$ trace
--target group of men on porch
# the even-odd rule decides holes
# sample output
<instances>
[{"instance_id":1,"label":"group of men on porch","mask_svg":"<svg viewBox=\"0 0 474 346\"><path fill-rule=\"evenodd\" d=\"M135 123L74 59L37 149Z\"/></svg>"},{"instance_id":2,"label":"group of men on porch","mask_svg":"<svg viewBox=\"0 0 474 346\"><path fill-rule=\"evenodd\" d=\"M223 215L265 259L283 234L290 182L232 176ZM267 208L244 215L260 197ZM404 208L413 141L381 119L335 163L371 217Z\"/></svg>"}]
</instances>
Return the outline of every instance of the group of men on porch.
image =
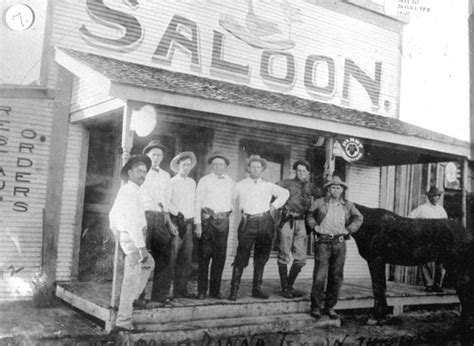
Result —
<instances>
[{"instance_id":1,"label":"group of men on porch","mask_svg":"<svg viewBox=\"0 0 474 346\"><path fill-rule=\"evenodd\" d=\"M334 311L342 284L346 249L345 240L362 225L363 217L354 204L342 196L348 186L336 175L323 185L324 196L310 180L310 164L302 159L294 163L295 177L273 184L262 179L262 172L267 168L267 161L257 155L251 155L246 162L248 177L237 183L225 173L230 161L224 153L215 152L207 159L212 171L197 183L188 175L197 163L193 152L182 152L171 159L170 168L176 174L173 178L159 166L168 149L158 141L153 140L143 150L143 155L132 156L120 172L125 183L120 189L110 214L110 226L125 254L125 268L116 326L128 330L133 329L131 314L133 307L144 305L144 289L148 278L154 268L151 300L166 303L177 297L204 299L208 296L215 299L222 299L221 280L226 258L231 214L236 212L237 201L242 216L237 233L238 244L233 267L229 300L237 300L241 278L253 250L253 276L252 297L268 299L268 295L262 288L264 268L271 254L275 229L277 233L278 256L277 261L283 297L290 299L305 295L293 288L296 279L306 262L308 235L312 232L315 239L313 281L311 292L311 315L318 319L324 313L334 320L340 316ZM192 270L193 231L198 240L199 270L197 296L188 292L188 283Z\"/></svg>"}]
</instances>

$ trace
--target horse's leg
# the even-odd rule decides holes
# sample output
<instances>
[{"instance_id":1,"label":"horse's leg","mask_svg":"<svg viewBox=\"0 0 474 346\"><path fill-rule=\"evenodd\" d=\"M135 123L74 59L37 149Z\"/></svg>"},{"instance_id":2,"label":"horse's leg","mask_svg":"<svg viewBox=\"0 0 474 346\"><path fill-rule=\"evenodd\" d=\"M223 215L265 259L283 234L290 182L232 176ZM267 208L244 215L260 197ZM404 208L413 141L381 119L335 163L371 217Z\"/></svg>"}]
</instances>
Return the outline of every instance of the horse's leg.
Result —
<instances>
[{"instance_id":1,"label":"horse's leg","mask_svg":"<svg viewBox=\"0 0 474 346\"><path fill-rule=\"evenodd\" d=\"M373 293L374 295L374 309L373 313L376 320L381 320L385 318L388 311L388 307L385 294L386 294L386 287L385 264L381 257L377 257L370 260L368 264L371 276Z\"/></svg>"}]
</instances>

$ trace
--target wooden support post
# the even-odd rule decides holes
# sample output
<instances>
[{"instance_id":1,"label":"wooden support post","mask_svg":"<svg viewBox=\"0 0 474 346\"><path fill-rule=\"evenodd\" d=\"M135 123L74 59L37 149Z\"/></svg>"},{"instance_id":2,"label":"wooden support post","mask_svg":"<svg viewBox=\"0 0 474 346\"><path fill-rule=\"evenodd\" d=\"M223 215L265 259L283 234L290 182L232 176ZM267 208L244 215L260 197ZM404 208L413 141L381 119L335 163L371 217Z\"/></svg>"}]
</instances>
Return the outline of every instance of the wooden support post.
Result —
<instances>
[{"instance_id":1,"label":"wooden support post","mask_svg":"<svg viewBox=\"0 0 474 346\"><path fill-rule=\"evenodd\" d=\"M461 164L462 176L462 211L463 215L462 222L464 227L466 227L467 226L468 214L469 213L467 199L468 195L471 191L469 172L469 163L467 158L464 158Z\"/></svg>"},{"instance_id":2,"label":"wooden support post","mask_svg":"<svg viewBox=\"0 0 474 346\"><path fill-rule=\"evenodd\" d=\"M335 167L335 158L333 153L334 147L334 139L333 137L329 137L325 142L326 148L325 153L325 157L324 178L327 181L332 179L334 173Z\"/></svg>"},{"instance_id":3,"label":"wooden support post","mask_svg":"<svg viewBox=\"0 0 474 346\"><path fill-rule=\"evenodd\" d=\"M393 315L396 316L403 314L404 310L404 306L402 305L394 305L393 308Z\"/></svg>"},{"instance_id":4,"label":"wooden support post","mask_svg":"<svg viewBox=\"0 0 474 346\"><path fill-rule=\"evenodd\" d=\"M113 275L111 299L111 312L110 321L106 321L106 330L111 331L115 326L116 315L120 294L119 288L120 283L118 282L120 277L119 272L121 268L119 268L120 259L123 258L123 253L119 245L118 236L115 242L114 254ZM132 108L130 106L128 102L123 111L122 133L121 148L122 148L121 163L120 167L123 167L130 157L133 144L133 131L130 130Z\"/></svg>"}]
</instances>

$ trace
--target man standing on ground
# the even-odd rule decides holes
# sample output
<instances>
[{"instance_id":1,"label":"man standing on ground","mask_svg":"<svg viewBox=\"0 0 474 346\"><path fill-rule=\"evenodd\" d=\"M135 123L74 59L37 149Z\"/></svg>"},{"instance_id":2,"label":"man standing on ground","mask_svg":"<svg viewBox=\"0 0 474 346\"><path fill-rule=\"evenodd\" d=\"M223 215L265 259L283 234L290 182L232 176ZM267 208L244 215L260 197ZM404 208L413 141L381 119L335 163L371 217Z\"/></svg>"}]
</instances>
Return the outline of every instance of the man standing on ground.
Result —
<instances>
[{"instance_id":1,"label":"man standing on ground","mask_svg":"<svg viewBox=\"0 0 474 346\"><path fill-rule=\"evenodd\" d=\"M211 166L211 173L201 178L197 186L196 193L196 202L195 221L196 233L200 238L198 247L199 261L198 299L204 299L209 285L209 295L211 298L222 299L220 291L222 274L225 262L227 250L227 242L229 231L229 216L232 210L231 198L233 189L235 184L234 180L224 173L229 164L229 159L221 153L215 152L209 157L208 162ZM210 275L210 281L208 281L209 268L209 264L212 259Z\"/></svg>"},{"instance_id":2,"label":"man standing on ground","mask_svg":"<svg viewBox=\"0 0 474 346\"><path fill-rule=\"evenodd\" d=\"M424 204L420 205L409 214L409 218L436 219L449 218L444 208L438 204L443 191L439 190L436 186L432 186L426 194L428 201ZM442 286L444 277L446 272L442 264L440 263L430 262L421 266L424 284L427 292L443 292Z\"/></svg>"},{"instance_id":3,"label":"man standing on ground","mask_svg":"<svg viewBox=\"0 0 474 346\"><path fill-rule=\"evenodd\" d=\"M151 253L155 262L155 266L151 296L151 300L156 301L163 302L167 301L171 284L171 278L167 271L169 263L170 245L172 239L175 235L168 226L170 222L168 212L168 202L166 199L166 189L168 188L170 177L169 173L162 169L160 165L167 151L166 147L156 140L151 140L143 150L143 154L147 155L151 159L152 169L147 173L145 181L141 187L141 191L146 212L146 217L148 226L146 244Z\"/></svg>"},{"instance_id":4,"label":"man standing on ground","mask_svg":"<svg viewBox=\"0 0 474 346\"><path fill-rule=\"evenodd\" d=\"M196 158L194 153L190 152L182 152L173 158L170 164L171 170L177 174L170 181L168 192L170 217L171 221L170 227L173 233L178 233L172 238L170 256L170 276L174 281L174 297L191 298L196 297L189 293L187 289L189 278L192 272L193 226L195 214L195 195L196 183L189 175L190 171L196 166Z\"/></svg>"},{"instance_id":5,"label":"man standing on ground","mask_svg":"<svg viewBox=\"0 0 474 346\"><path fill-rule=\"evenodd\" d=\"M295 178L284 180L276 184L287 189L290 193L290 197L282 209L282 214L280 224L278 228L278 257L277 261L282 290L282 296L286 298L301 297L305 294L294 290L293 285L300 271L306 263L307 246L306 217L309 208L314 200L320 197L320 193L314 184L309 181L310 177L310 166L307 161L301 160L294 163L293 168L296 173ZM292 256L293 262L288 275L288 266Z\"/></svg>"},{"instance_id":6,"label":"man standing on ground","mask_svg":"<svg viewBox=\"0 0 474 346\"><path fill-rule=\"evenodd\" d=\"M314 262L313 281L311 295L311 315L317 319L321 318L321 311L324 302L324 313L328 314L331 319L338 319L339 315L334 310L343 281L343 272L346 254L346 246L345 241L350 235L358 230L362 224L364 218L351 201L345 199L342 195L347 186L338 176L334 176L332 180L328 181L322 188L328 190L328 195L313 202L308 212L308 224L313 230L315 238L314 251ZM327 279L327 284L325 298L324 291Z\"/></svg>"},{"instance_id":7,"label":"man standing on ground","mask_svg":"<svg viewBox=\"0 0 474 346\"><path fill-rule=\"evenodd\" d=\"M132 315L134 301L144 289L151 273L154 267L154 261L146 249L144 235L147 225L145 215L145 210L141 198L139 186L144 182L145 176L151 165L150 159L146 156L132 156L121 170L121 178L125 183L119 190L109 215L110 226L125 255L123 280L116 322L116 328L124 330L133 330Z\"/></svg>"},{"instance_id":8,"label":"man standing on ground","mask_svg":"<svg viewBox=\"0 0 474 346\"><path fill-rule=\"evenodd\" d=\"M262 180L261 175L268 163L258 155L251 155L247 160L247 169L250 176L237 183L234 192L233 199L239 199L240 207L243 214L238 230L238 244L237 253L233 265L233 270L231 284L231 291L228 299L236 301L241 278L244 269L248 264L251 251L254 245L254 266L252 296L256 298L269 299L268 294L263 291L261 287L263 278L264 267L269 258L271 250L274 233L274 219L276 215L276 211L284 205L289 196L289 191L273 183L267 182ZM274 196L276 198L272 203L271 201Z\"/></svg>"}]
</instances>

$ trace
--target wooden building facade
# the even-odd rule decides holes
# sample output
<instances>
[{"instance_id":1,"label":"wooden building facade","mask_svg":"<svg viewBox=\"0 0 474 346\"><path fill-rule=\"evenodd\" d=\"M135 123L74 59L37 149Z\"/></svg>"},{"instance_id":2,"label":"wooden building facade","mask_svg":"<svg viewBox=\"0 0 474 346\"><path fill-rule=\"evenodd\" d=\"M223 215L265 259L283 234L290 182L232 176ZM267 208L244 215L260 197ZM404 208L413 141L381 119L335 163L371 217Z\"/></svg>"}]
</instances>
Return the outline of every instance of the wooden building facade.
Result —
<instances>
[{"instance_id":1,"label":"wooden building facade","mask_svg":"<svg viewBox=\"0 0 474 346\"><path fill-rule=\"evenodd\" d=\"M467 143L399 121L400 51L403 23L382 14L383 10L376 2L355 0L321 1L169 1L152 2L144 1L67 0L49 2L44 12L44 45L37 87L5 87L0 95L0 147L3 157L0 172L3 178L1 245L6 255L0 264L3 271L0 287L0 301L27 295L30 278L42 269L49 281L111 279L114 242L107 221L107 215L120 184L119 173L122 162L131 154L139 153L151 139L159 139L171 150L163 162L166 170L173 155L185 150L196 152L198 164L191 174L196 181L209 171L205 160L215 149L224 152L231 159L228 174L238 181L245 176L245 159L251 154L260 154L270 162L265 179L277 181L292 175L291 164L300 159L308 159L313 166L312 179L321 186L329 170L341 175L349 185L347 198L370 207L383 207L404 214L419 202L431 183L444 186L444 168L450 161L464 174L469 151ZM345 271L346 278L368 278L368 268L350 241ZM239 213L234 213L224 278L229 278L236 247L236 227L239 221ZM453 195L461 195L458 209L465 210L465 197L458 189L469 190L467 179L459 179L461 185L453 189ZM270 258L265 277L277 278L276 258ZM24 281L13 294L10 271ZM311 277L312 263L310 259L301 277ZM7 32L13 39L21 40L20 33ZM25 1L34 10L35 2Z\"/></svg>"}]
</instances>

